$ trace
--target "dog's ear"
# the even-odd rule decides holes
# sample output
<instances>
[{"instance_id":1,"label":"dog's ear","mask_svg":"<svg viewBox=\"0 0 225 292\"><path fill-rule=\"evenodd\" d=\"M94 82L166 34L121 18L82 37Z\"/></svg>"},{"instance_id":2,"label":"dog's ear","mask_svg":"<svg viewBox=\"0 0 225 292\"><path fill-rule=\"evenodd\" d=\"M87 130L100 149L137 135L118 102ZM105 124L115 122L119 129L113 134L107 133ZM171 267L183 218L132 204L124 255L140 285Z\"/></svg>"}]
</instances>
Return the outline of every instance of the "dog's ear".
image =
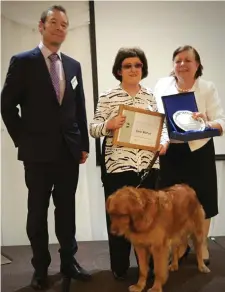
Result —
<instances>
[{"instance_id":1,"label":"dog's ear","mask_svg":"<svg viewBox=\"0 0 225 292\"><path fill-rule=\"evenodd\" d=\"M147 200L146 204L145 213L145 223L147 229L148 227L148 230L153 223L157 215L159 210L156 197L157 197L157 192L153 190L149 189L143 189L145 188L141 189L143 195L146 199Z\"/></svg>"},{"instance_id":2,"label":"dog's ear","mask_svg":"<svg viewBox=\"0 0 225 292\"><path fill-rule=\"evenodd\" d=\"M172 202L170 197L168 193L166 193L163 191L158 191L158 197L157 195L158 200L158 204L160 209L162 209L170 211L172 210Z\"/></svg>"},{"instance_id":3,"label":"dog's ear","mask_svg":"<svg viewBox=\"0 0 225 292\"><path fill-rule=\"evenodd\" d=\"M128 187L129 197L133 199L130 200L134 202L132 203L135 204L139 209L140 207L140 212L141 210L143 211L145 207L147 202L147 198L145 192L144 194L143 189L137 189L133 187Z\"/></svg>"},{"instance_id":4,"label":"dog's ear","mask_svg":"<svg viewBox=\"0 0 225 292\"><path fill-rule=\"evenodd\" d=\"M151 200L149 197L149 192L151 191L144 189L137 189L131 188L129 194L129 208L130 208L129 212L131 220L130 224L131 228L132 231L137 232L143 232L147 230L148 230L154 219L156 211L155 211L156 206L152 203L151 205Z\"/></svg>"}]
</instances>

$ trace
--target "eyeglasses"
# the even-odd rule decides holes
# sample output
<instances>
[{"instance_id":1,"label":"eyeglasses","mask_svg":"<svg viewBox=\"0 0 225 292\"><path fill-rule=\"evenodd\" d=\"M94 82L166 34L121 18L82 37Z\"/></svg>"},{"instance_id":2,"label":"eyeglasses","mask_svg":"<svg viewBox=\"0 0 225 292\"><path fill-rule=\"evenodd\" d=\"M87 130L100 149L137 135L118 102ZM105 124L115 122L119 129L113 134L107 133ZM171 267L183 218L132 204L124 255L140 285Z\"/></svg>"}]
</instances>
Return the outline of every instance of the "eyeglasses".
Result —
<instances>
[{"instance_id":1,"label":"eyeglasses","mask_svg":"<svg viewBox=\"0 0 225 292\"><path fill-rule=\"evenodd\" d=\"M122 65L122 69L126 70L130 70L132 68L136 69L140 69L143 68L143 64L141 63L138 63L134 64L126 64Z\"/></svg>"}]
</instances>

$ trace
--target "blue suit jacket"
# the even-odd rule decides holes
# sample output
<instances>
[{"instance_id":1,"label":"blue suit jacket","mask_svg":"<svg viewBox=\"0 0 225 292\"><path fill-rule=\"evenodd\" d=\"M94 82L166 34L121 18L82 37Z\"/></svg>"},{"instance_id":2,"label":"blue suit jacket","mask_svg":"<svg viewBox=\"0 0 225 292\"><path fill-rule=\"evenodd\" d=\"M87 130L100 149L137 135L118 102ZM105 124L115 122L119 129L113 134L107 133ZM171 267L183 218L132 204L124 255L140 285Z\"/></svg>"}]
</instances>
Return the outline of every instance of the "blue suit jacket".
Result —
<instances>
[{"instance_id":1,"label":"blue suit jacket","mask_svg":"<svg viewBox=\"0 0 225 292\"><path fill-rule=\"evenodd\" d=\"M58 158L62 145L64 139L77 162L81 156L81 151L89 152L89 143L84 95L81 68L79 62L61 53L66 83L64 97L61 105L58 103L56 95L44 57L38 47L30 51L22 53L12 57L1 96L1 109L2 117L9 133L14 142L15 146L18 147L18 159L29 162L51 161ZM73 89L71 81L75 75L79 84ZM18 104L21 108L21 115L19 115Z\"/></svg>"}]
</instances>

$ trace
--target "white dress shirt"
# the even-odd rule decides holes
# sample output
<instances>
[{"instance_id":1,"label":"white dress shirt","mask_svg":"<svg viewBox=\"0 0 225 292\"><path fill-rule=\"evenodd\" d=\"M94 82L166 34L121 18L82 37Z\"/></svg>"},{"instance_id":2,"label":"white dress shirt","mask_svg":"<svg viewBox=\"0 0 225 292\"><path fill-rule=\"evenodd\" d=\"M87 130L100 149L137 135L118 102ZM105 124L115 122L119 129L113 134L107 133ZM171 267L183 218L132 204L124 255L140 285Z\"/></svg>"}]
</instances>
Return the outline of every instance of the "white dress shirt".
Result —
<instances>
[{"instance_id":1,"label":"white dress shirt","mask_svg":"<svg viewBox=\"0 0 225 292\"><path fill-rule=\"evenodd\" d=\"M64 95L65 87L65 76L63 68L62 60L61 56L61 52L59 51L55 52L58 54L59 58L56 62L57 70L58 74L59 72L60 88L60 102L61 104ZM42 43L44 42L40 42L39 47L45 59L47 67L50 73L50 62L49 56L53 53Z\"/></svg>"},{"instance_id":2,"label":"white dress shirt","mask_svg":"<svg viewBox=\"0 0 225 292\"><path fill-rule=\"evenodd\" d=\"M225 131L225 115L217 90L215 86L212 82L203 80L202 78L197 78L191 90L189 91L194 91L195 96L198 109L198 111L206 115L208 121L216 122L220 124L223 131L222 135ZM159 80L156 85L154 91L154 96L155 96L159 112L164 113L164 109L161 97L168 95L177 94L178 92L176 85L175 77L169 76L171 77L166 77ZM206 138L198 140L190 141L188 143L191 151L197 150L203 146L208 142L210 138ZM171 143L179 143L179 141L172 140Z\"/></svg>"}]
</instances>

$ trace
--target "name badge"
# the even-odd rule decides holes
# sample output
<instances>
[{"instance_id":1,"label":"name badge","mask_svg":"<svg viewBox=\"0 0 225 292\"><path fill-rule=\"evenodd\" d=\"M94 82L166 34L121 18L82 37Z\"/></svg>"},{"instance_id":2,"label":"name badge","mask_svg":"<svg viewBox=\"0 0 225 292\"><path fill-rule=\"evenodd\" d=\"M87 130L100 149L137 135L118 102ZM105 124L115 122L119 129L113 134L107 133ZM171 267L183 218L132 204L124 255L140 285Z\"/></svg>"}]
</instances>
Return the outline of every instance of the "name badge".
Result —
<instances>
[{"instance_id":1,"label":"name badge","mask_svg":"<svg viewBox=\"0 0 225 292\"><path fill-rule=\"evenodd\" d=\"M75 89L78 83L76 76L74 76L71 81L72 88Z\"/></svg>"}]
</instances>

